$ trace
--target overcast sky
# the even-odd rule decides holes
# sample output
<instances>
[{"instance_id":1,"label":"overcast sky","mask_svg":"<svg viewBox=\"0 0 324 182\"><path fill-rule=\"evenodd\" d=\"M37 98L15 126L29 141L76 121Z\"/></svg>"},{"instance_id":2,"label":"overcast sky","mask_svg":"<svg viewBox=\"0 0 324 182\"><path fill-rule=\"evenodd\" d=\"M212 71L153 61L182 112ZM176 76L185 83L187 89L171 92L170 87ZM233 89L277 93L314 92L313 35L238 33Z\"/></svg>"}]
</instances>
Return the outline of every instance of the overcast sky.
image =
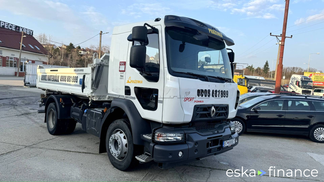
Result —
<instances>
[{"instance_id":1,"label":"overcast sky","mask_svg":"<svg viewBox=\"0 0 324 182\"><path fill-rule=\"evenodd\" d=\"M235 41L235 46L232 47L236 54L236 62L241 63L253 64L254 67L263 66L267 59L273 71L278 49L276 38L270 36L270 31L274 34L281 34L282 30L285 0L165 0L161 1L147 0L137 0L133 1L123 0L94 0L90 1L86 0L0 0L0 20L1 20L34 30L34 36L43 33L51 36L53 41L77 44L94 36L101 30L105 32L112 32L114 26L128 23L155 19L157 17L163 17L170 14L190 17L214 26L231 38ZM284 55L284 66L298 66L306 69L308 62L310 53L311 55L310 67L316 68L324 71L324 0L291 0L290 4L288 22L287 36L293 35L293 39L286 39L286 45ZM98 36L80 45L83 47L87 47L91 45L97 45L99 41L99 36ZM110 45L110 34L103 35L103 45ZM317 52L321 54L312 54Z\"/></svg>"}]
</instances>

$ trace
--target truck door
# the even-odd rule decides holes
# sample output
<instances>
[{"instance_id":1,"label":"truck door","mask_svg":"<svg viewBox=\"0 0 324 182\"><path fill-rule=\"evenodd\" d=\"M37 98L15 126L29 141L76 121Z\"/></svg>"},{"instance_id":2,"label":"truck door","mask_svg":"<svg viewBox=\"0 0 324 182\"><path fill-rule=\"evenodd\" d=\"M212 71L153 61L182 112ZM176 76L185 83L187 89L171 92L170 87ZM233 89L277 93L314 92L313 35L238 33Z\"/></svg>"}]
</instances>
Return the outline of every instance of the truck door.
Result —
<instances>
[{"instance_id":1,"label":"truck door","mask_svg":"<svg viewBox=\"0 0 324 182\"><path fill-rule=\"evenodd\" d=\"M148 33L148 44L146 47L146 60L144 70L141 70L141 72L135 68L130 67L129 61L126 70L126 79L125 88L129 88L131 96L136 97L133 101L136 107L143 118L158 122L162 122L162 105L163 85L164 81L163 72L163 57L161 53L162 44L161 27L159 26L154 26L159 32ZM129 52L132 45L131 41L129 44ZM127 59L129 60L129 54Z\"/></svg>"}]
</instances>

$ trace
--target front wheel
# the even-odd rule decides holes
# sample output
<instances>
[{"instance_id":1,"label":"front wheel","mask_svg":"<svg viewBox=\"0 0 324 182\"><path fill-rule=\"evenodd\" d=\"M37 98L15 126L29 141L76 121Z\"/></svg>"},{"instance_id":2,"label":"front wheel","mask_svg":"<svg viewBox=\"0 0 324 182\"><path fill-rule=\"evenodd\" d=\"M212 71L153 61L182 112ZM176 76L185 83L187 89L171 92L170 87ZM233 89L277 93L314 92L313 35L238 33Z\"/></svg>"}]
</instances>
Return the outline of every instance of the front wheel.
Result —
<instances>
[{"instance_id":1,"label":"front wheel","mask_svg":"<svg viewBox=\"0 0 324 182\"><path fill-rule=\"evenodd\" d=\"M118 169L123 171L128 169L131 165L136 163L137 162L135 158L134 148L132 135L130 130L127 124L127 120L125 119L118 119L113 122L109 127L107 131L106 140L106 148L108 157L113 166Z\"/></svg>"},{"instance_id":2,"label":"front wheel","mask_svg":"<svg viewBox=\"0 0 324 182\"><path fill-rule=\"evenodd\" d=\"M238 118L233 118L235 119L232 119L233 124L234 122L235 132L238 133L240 135L241 135L245 132L246 128L246 126L243 120L242 120Z\"/></svg>"},{"instance_id":3,"label":"front wheel","mask_svg":"<svg viewBox=\"0 0 324 182\"><path fill-rule=\"evenodd\" d=\"M324 143L324 125L316 125L311 129L310 134L310 139L315 142Z\"/></svg>"}]
</instances>

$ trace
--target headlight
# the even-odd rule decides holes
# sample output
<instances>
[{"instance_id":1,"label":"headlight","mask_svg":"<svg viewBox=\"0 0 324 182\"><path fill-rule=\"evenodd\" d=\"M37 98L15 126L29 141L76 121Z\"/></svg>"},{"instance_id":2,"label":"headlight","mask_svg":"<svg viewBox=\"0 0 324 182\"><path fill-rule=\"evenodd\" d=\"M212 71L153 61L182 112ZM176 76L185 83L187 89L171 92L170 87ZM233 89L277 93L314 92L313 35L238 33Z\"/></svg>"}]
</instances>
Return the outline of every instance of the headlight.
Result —
<instances>
[{"instance_id":1,"label":"headlight","mask_svg":"<svg viewBox=\"0 0 324 182\"><path fill-rule=\"evenodd\" d=\"M235 128L236 130L235 123L232 121L231 120L229 125L230 127L231 133L235 133Z\"/></svg>"},{"instance_id":2,"label":"headlight","mask_svg":"<svg viewBox=\"0 0 324 182\"><path fill-rule=\"evenodd\" d=\"M184 135L179 133L166 133L156 132L154 137L155 141L160 142L175 142L184 141Z\"/></svg>"}]
</instances>

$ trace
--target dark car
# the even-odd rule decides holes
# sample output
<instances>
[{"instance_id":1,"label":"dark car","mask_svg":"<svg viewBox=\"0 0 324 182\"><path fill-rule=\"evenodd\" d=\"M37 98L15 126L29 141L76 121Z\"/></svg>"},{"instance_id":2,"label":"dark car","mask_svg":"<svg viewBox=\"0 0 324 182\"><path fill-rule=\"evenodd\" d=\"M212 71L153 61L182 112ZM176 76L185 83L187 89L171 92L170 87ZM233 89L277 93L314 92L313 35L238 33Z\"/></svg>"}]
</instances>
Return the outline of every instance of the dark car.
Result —
<instances>
[{"instance_id":1,"label":"dark car","mask_svg":"<svg viewBox=\"0 0 324 182\"><path fill-rule=\"evenodd\" d=\"M260 96L243 103L238 107L238 111L236 117L232 119L233 123L236 127L236 132L239 134L246 132L278 133L304 135L309 136L312 141L324 143L324 99L308 96L298 96L278 95L274 94L272 95Z\"/></svg>"}]
</instances>

